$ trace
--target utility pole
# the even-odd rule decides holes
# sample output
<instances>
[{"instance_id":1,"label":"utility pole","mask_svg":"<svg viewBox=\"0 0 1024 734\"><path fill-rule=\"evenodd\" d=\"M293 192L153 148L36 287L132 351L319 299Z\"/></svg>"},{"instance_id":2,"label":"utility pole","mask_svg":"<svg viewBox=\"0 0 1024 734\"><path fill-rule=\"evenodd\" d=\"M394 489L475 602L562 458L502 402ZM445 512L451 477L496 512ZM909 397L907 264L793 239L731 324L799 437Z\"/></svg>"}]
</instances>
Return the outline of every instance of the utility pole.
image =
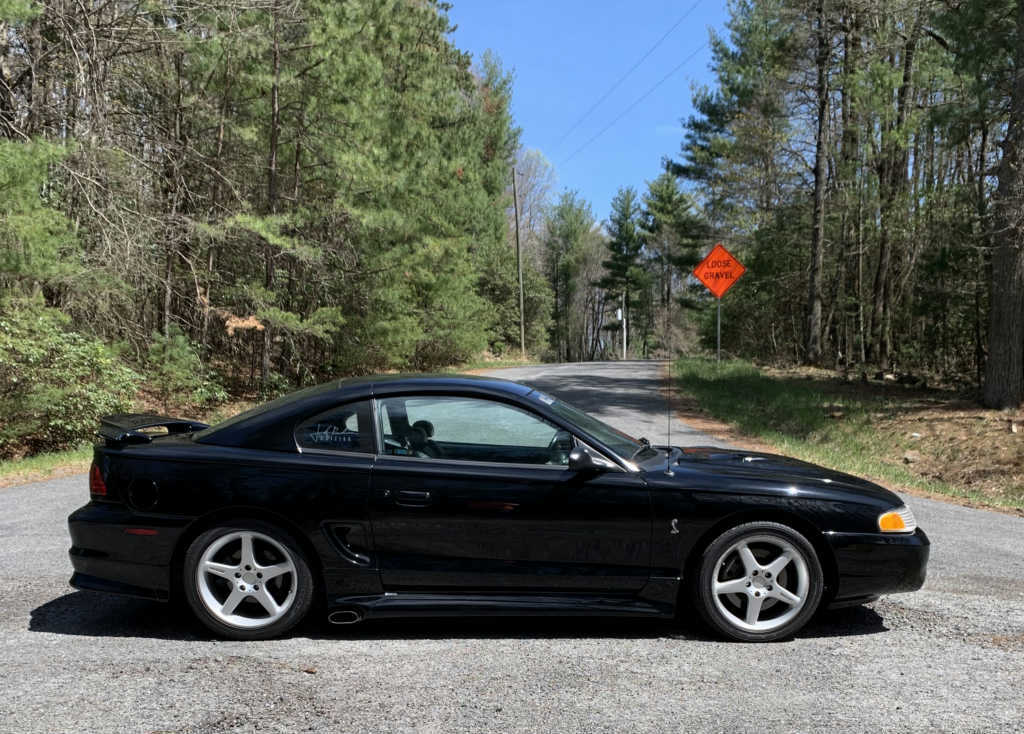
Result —
<instances>
[{"instance_id":1,"label":"utility pole","mask_svg":"<svg viewBox=\"0 0 1024 734\"><path fill-rule=\"evenodd\" d=\"M515 225L516 257L518 277L519 301L520 329L520 339L522 360L526 361L525 340L524 294L521 255L519 227L518 196L517 197L516 174L515 166L512 170L513 195L514 201Z\"/></svg>"},{"instance_id":2,"label":"utility pole","mask_svg":"<svg viewBox=\"0 0 1024 734\"><path fill-rule=\"evenodd\" d=\"M622 355L622 359L625 360L627 353L627 323L626 300L626 294L624 289L622 296L622 324L623 332Z\"/></svg>"}]
</instances>

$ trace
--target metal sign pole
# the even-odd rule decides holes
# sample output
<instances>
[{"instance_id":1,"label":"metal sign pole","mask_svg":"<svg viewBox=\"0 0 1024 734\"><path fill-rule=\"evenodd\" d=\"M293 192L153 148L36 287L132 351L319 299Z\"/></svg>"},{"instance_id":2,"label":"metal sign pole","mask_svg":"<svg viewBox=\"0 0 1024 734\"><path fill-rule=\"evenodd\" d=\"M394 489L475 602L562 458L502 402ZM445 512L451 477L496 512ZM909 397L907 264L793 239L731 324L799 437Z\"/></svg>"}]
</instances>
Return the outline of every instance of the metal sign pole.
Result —
<instances>
[{"instance_id":1,"label":"metal sign pole","mask_svg":"<svg viewBox=\"0 0 1024 734\"><path fill-rule=\"evenodd\" d=\"M720 363L721 359L721 299L719 296L717 307L717 344L716 361Z\"/></svg>"}]
</instances>

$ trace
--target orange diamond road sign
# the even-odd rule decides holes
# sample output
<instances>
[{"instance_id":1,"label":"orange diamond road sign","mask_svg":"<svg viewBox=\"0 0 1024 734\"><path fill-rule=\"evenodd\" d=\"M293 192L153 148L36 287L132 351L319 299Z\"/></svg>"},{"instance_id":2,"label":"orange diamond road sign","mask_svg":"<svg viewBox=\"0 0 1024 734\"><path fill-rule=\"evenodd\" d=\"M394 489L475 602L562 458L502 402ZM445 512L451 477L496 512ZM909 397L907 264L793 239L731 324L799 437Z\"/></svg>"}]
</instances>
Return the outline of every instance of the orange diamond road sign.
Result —
<instances>
[{"instance_id":1,"label":"orange diamond road sign","mask_svg":"<svg viewBox=\"0 0 1024 734\"><path fill-rule=\"evenodd\" d=\"M719 242L707 256L695 269L693 273L711 292L719 300L745 272L746 268L724 247Z\"/></svg>"}]
</instances>

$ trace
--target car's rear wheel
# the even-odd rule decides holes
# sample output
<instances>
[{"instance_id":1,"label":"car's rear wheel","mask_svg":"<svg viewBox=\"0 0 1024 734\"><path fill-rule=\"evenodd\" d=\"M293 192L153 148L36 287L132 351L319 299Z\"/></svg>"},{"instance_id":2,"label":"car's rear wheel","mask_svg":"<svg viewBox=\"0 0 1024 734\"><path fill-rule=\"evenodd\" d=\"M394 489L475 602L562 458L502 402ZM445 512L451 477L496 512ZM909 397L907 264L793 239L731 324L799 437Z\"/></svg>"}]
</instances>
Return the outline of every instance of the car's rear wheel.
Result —
<instances>
[{"instance_id":1,"label":"car's rear wheel","mask_svg":"<svg viewBox=\"0 0 1024 734\"><path fill-rule=\"evenodd\" d=\"M282 635L302 621L311 606L313 597L313 578L304 555L290 535L270 525L256 522L246 522L211 529L198 536L186 551L183 579L186 598L192 611L201 622L220 636L244 640L267 639Z\"/></svg>"},{"instance_id":2,"label":"car's rear wheel","mask_svg":"<svg viewBox=\"0 0 1024 734\"><path fill-rule=\"evenodd\" d=\"M742 524L725 531L707 546L702 555L695 591L697 609L712 628L729 638L742 641L773 641L791 636L805 625L814 613L820 601L824 584L822 568L814 548L801 533L784 524L760 521Z\"/></svg>"}]
</instances>

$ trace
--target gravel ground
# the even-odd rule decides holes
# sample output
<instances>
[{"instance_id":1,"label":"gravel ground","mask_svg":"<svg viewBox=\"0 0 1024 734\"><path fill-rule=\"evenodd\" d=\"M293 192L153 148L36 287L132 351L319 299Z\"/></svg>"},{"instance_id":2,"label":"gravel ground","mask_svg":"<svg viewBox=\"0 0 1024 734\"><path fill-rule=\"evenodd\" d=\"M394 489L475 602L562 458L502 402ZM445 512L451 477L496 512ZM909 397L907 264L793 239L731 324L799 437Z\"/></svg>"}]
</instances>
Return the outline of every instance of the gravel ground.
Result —
<instances>
[{"instance_id":1,"label":"gravel ground","mask_svg":"<svg viewBox=\"0 0 1024 734\"><path fill-rule=\"evenodd\" d=\"M823 615L794 640L778 644L729 644L711 638L694 621L677 624L606 620L383 621L336 629L314 620L289 639L259 643L212 641L175 607L70 590L65 516L87 498L85 476L0 490L0 638L5 661L0 670L0 732L575 731L880 731L1024 731L1024 519L914 498L909 501L933 542L928 582L921 592L889 597L871 605ZM655 442L664 441L664 404L658 394L659 365L636 362L550 366L501 371L503 376L530 381ZM677 422L672 443L707 442Z\"/></svg>"}]
</instances>

